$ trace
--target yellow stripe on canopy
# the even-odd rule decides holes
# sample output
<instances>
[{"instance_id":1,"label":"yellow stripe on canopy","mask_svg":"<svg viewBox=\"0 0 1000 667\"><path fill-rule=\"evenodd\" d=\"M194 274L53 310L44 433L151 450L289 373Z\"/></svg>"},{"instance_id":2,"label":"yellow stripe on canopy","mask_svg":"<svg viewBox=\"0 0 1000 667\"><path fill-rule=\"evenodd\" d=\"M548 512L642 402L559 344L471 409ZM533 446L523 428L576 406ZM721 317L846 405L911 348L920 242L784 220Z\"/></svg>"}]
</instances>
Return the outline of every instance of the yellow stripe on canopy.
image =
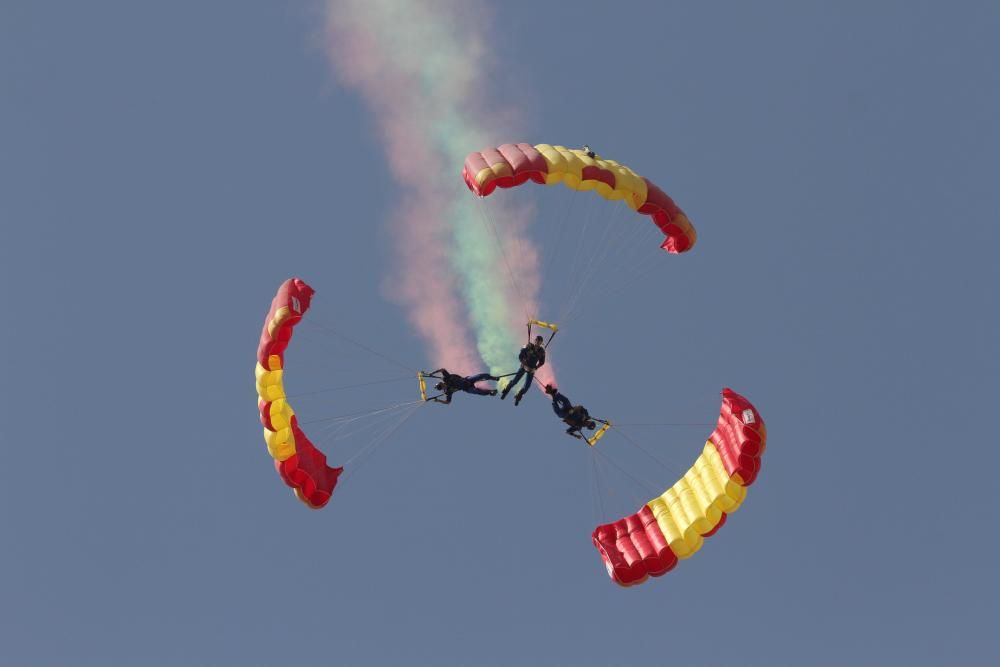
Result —
<instances>
[{"instance_id":1,"label":"yellow stripe on canopy","mask_svg":"<svg viewBox=\"0 0 1000 667\"><path fill-rule=\"evenodd\" d=\"M702 546L704 534L710 532L719 522L723 512L729 513L737 509L746 496L746 489L730 477L714 444L710 440L706 444L703 452L684 476L662 495L646 504L653 514L662 533L674 554L681 559L689 558Z\"/></svg>"}]
</instances>

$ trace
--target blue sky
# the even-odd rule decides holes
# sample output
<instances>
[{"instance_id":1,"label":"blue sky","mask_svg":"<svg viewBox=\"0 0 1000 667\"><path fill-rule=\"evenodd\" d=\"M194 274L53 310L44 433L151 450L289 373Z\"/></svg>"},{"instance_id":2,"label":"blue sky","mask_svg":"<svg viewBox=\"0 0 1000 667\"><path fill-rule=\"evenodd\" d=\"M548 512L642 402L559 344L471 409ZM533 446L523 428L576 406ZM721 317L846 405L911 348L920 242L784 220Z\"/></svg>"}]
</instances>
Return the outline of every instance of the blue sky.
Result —
<instances>
[{"instance_id":1,"label":"blue sky","mask_svg":"<svg viewBox=\"0 0 1000 667\"><path fill-rule=\"evenodd\" d=\"M988 2L573 3L514 1L493 12L491 32L502 55L497 87L517 107L525 142L593 146L649 175L674 196L700 230L694 252L669 258L615 299L595 298L551 350L567 394L619 422L713 423L724 385L748 395L768 422L770 439L761 474L743 507L699 553L666 576L627 591L611 584L590 541L598 496L616 519L650 494L608 468L595 488L592 454L565 436L538 395L520 405L460 396L451 407L424 406L362 461L324 511L308 512L279 484L261 439L252 381L254 350L270 299L283 278L301 275L318 290L311 317L401 361L407 370L316 331L296 339L289 357L289 386L302 393L400 376L433 363L383 288L393 260L386 223L399 201L369 111L353 91L339 86L320 44L322 11L317 3L13 2L0 8L0 260L4 381L0 386L0 529L0 663L14 665L621 665L642 663L792 665L979 662L996 651L997 592L991 491L1000 457L989 425L997 364L996 157L1000 151L999 8ZM674 426L629 432L672 467L651 466L612 435L600 443L608 457L665 488L697 457L711 426ZM299 413L312 421L414 398L414 382L304 396ZM561 206L562 194L535 187L537 243L552 242L545 206ZM358 441L323 443L335 463L365 444Z\"/></svg>"}]
</instances>

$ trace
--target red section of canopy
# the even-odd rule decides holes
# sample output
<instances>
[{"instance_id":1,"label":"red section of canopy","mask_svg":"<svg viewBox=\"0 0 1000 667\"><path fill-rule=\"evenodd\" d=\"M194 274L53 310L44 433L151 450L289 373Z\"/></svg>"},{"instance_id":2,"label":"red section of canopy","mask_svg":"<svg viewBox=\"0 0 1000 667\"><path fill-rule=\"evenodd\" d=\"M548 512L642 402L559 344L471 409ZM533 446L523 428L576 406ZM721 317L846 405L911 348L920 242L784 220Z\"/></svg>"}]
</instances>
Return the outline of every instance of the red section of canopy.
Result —
<instances>
[{"instance_id":1,"label":"red section of canopy","mask_svg":"<svg viewBox=\"0 0 1000 667\"><path fill-rule=\"evenodd\" d=\"M678 560L666 541L649 506L643 506L637 513L619 520L613 523L600 526L594 531L592 538L604 561L609 574L616 583L625 586L629 586L641 583L649 576L659 576L673 569Z\"/></svg>"},{"instance_id":2,"label":"red section of canopy","mask_svg":"<svg viewBox=\"0 0 1000 667\"><path fill-rule=\"evenodd\" d=\"M581 171L581 178L585 181L594 181L603 182L611 188L615 190L617 181L615 175L611 171L595 166L585 166Z\"/></svg>"},{"instance_id":3,"label":"red section of canopy","mask_svg":"<svg viewBox=\"0 0 1000 667\"><path fill-rule=\"evenodd\" d=\"M328 467L326 456L311 443L298 425L294 414L290 424L296 453L284 461L275 461L276 468L284 481L297 492L296 494L304 503L313 508L320 508L328 502L343 468ZM314 290L302 280L293 278L284 282L279 288L264 323L258 350L258 361L265 370L278 370L269 366L269 358L276 354L281 360L280 368L284 369L284 352L291 339L294 327L309 308ZM271 432L276 431L271 422L270 411L271 403L259 400L258 404L262 425Z\"/></svg>"},{"instance_id":4,"label":"red section of canopy","mask_svg":"<svg viewBox=\"0 0 1000 667\"><path fill-rule=\"evenodd\" d=\"M548 164L542 155L530 144L521 143L517 144L504 144L498 147L472 153L466 158L463 170L463 178L468 186L476 195L484 197L492 193L496 187L507 188L518 186L530 180L540 184L545 184L545 177L548 173ZM494 173L493 177L480 184L476 183L476 178L485 169L491 169Z\"/></svg>"},{"instance_id":5,"label":"red section of canopy","mask_svg":"<svg viewBox=\"0 0 1000 667\"><path fill-rule=\"evenodd\" d=\"M669 547L648 505L642 507L637 513L612 523L598 526L592 535L592 539L601 556L612 579L623 587L642 583L649 576L660 576L674 567L678 560ZM766 427L758 412L748 400L726 387L722 392L723 399L718 424L710 439L719 452L726 470L730 475L739 474L743 486L749 486L755 479L760 467L760 457L766 447ZM702 537L714 535L727 519L727 514L723 513L718 523Z\"/></svg>"},{"instance_id":6,"label":"red section of canopy","mask_svg":"<svg viewBox=\"0 0 1000 667\"><path fill-rule=\"evenodd\" d=\"M291 418L291 427L295 440L296 454L281 462L275 460L275 466L279 474L288 486L298 491L298 496L305 504L315 509L323 507L329 500L343 470L342 466L335 468L328 466L326 456L312 444L298 426L296 416Z\"/></svg>"},{"instance_id":7,"label":"red section of canopy","mask_svg":"<svg viewBox=\"0 0 1000 667\"><path fill-rule=\"evenodd\" d=\"M722 407L717 425L709 439L715 446L719 453L727 472L731 476L738 473L742 486L748 486L753 483L760 468L760 458L766 446L766 427L760 415L749 401L727 387L722 393L723 397Z\"/></svg>"},{"instance_id":8,"label":"red section of canopy","mask_svg":"<svg viewBox=\"0 0 1000 667\"><path fill-rule=\"evenodd\" d=\"M681 253L690 249L694 244L697 237L694 229L681 210L668 195L648 179L643 178L647 186L647 197L643 205L638 209L639 213L649 215L667 238L661 246L665 250L672 253Z\"/></svg>"},{"instance_id":9,"label":"red section of canopy","mask_svg":"<svg viewBox=\"0 0 1000 667\"><path fill-rule=\"evenodd\" d=\"M268 402L258 399L258 406L262 425L268 430L274 432L276 430L271 422L270 413L272 402Z\"/></svg>"},{"instance_id":10,"label":"red section of canopy","mask_svg":"<svg viewBox=\"0 0 1000 667\"><path fill-rule=\"evenodd\" d=\"M272 355L278 355L284 368L283 354L291 338L294 325L300 321L303 314L308 310L314 290L300 279L294 278L285 281L279 288L272 302L270 310L264 322L258 349L257 360L266 370L275 370L268 367L268 358ZM290 314L275 327L274 321L281 307L287 307Z\"/></svg>"}]
</instances>

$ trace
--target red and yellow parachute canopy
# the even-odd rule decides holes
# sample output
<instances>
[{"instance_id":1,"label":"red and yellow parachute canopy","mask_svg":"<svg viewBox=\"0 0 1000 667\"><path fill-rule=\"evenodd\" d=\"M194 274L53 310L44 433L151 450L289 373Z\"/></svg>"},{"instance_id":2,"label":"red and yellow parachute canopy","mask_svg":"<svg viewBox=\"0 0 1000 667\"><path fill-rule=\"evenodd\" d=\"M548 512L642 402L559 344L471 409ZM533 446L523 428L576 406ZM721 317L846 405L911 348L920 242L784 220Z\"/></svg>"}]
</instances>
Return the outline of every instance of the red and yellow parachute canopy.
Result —
<instances>
[{"instance_id":1,"label":"red and yellow parachute canopy","mask_svg":"<svg viewBox=\"0 0 1000 667\"><path fill-rule=\"evenodd\" d=\"M291 339L295 325L299 323L309 307L314 290L302 280L293 278L284 282L279 288L264 323L259 344L255 371L260 417L264 427L264 439L280 476L302 502L312 508L321 508L328 502L343 468L328 467L326 456L312 444L298 425L293 409L287 400L283 384L284 353Z\"/></svg>"},{"instance_id":2,"label":"red and yellow parachute canopy","mask_svg":"<svg viewBox=\"0 0 1000 667\"><path fill-rule=\"evenodd\" d=\"M580 191L593 190L608 200L623 200L638 213L649 215L666 237L660 247L671 253L681 253L690 250L696 244L697 234L688 218L669 196L648 179L639 175L628 167L588 151L544 144L535 145L520 143L508 144L471 153L465 160L463 178L470 189L478 196L487 197L497 188L511 188L530 181L547 185L562 183L571 189Z\"/></svg>"},{"instance_id":3,"label":"red and yellow parachute canopy","mask_svg":"<svg viewBox=\"0 0 1000 667\"><path fill-rule=\"evenodd\" d=\"M725 523L727 515L740 507L760 468L760 458L766 446L766 427L755 407L745 398L727 388L722 391L723 400L718 422L701 455L687 473L668 490L642 507L638 512L612 523L599 526L593 533L592 538L613 580L624 587L639 584L651 576L659 576L674 568L679 559L686 559L700 549L704 538L712 535Z\"/></svg>"}]
</instances>

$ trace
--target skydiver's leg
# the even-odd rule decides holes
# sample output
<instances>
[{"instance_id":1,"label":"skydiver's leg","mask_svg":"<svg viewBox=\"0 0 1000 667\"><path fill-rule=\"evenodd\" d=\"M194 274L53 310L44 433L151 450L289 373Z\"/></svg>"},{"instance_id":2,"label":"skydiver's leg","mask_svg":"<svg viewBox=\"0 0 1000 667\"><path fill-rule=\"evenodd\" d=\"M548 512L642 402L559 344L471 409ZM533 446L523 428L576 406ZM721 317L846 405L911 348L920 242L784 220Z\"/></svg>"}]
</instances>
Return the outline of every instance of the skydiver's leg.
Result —
<instances>
[{"instance_id":1,"label":"skydiver's leg","mask_svg":"<svg viewBox=\"0 0 1000 667\"><path fill-rule=\"evenodd\" d=\"M471 383L469 388L462 390L468 393L479 395L486 395L495 396L498 390L494 389L481 388L474 385L478 382L493 379L493 376L488 373L482 373L477 375L468 377L465 379L470 383Z\"/></svg>"},{"instance_id":2,"label":"skydiver's leg","mask_svg":"<svg viewBox=\"0 0 1000 667\"><path fill-rule=\"evenodd\" d=\"M504 399L510 391L520 380L526 372L523 366L518 369L516 374L513 379L506 386L503 390L501 394L501 399Z\"/></svg>"},{"instance_id":3,"label":"skydiver's leg","mask_svg":"<svg viewBox=\"0 0 1000 667\"><path fill-rule=\"evenodd\" d=\"M571 401L563 395L557 392L553 397L552 402L552 406L555 413L560 419L564 418L572 406Z\"/></svg>"},{"instance_id":4,"label":"skydiver's leg","mask_svg":"<svg viewBox=\"0 0 1000 667\"><path fill-rule=\"evenodd\" d=\"M517 405L523 397L530 387L533 381L534 377L534 372L530 370L527 374L527 378L523 387L515 396L515 405Z\"/></svg>"}]
</instances>

